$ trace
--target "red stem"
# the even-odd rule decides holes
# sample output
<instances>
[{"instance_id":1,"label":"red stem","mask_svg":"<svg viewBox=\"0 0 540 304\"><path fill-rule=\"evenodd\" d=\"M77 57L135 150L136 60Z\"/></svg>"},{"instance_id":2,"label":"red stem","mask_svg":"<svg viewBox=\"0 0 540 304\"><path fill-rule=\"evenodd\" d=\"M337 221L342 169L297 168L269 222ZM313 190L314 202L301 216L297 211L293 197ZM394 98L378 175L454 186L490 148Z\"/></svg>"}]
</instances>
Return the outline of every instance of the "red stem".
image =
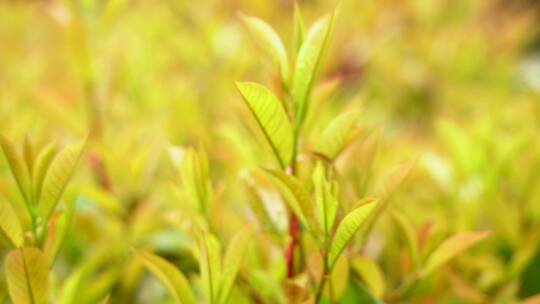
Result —
<instances>
[{"instance_id":1,"label":"red stem","mask_svg":"<svg viewBox=\"0 0 540 304\"><path fill-rule=\"evenodd\" d=\"M299 243L299 221L295 215L291 215L289 221L289 234L290 238L289 243L285 251L285 257L287 265L287 278L293 278L295 269L294 268L294 253L296 245Z\"/></svg>"}]
</instances>

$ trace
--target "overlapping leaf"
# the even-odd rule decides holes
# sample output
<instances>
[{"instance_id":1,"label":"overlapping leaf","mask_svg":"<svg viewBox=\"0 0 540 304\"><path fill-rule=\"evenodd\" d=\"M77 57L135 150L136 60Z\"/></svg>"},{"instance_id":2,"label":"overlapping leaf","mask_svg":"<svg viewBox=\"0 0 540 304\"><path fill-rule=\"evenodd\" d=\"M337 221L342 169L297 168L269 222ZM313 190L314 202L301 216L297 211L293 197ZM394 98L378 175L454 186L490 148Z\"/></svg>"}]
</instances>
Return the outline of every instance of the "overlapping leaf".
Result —
<instances>
[{"instance_id":1,"label":"overlapping leaf","mask_svg":"<svg viewBox=\"0 0 540 304\"><path fill-rule=\"evenodd\" d=\"M338 204L337 197L337 184L326 180L323 166L321 163L317 163L313 176L313 181L315 192L317 211L317 217L319 224L322 228L326 236L329 234L334 224Z\"/></svg>"},{"instance_id":2,"label":"overlapping leaf","mask_svg":"<svg viewBox=\"0 0 540 304\"><path fill-rule=\"evenodd\" d=\"M236 234L231 241L227 249L224 259L222 280L219 295L219 299L218 303L222 304L226 303L245 254L248 245L251 238L251 227L249 226L243 229Z\"/></svg>"},{"instance_id":3,"label":"overlapping leaf","mask_svg":"<svg viewBox=\"0 0 540 304\"><path fill-rule=\"evenodd\" d=\"M0 232L5 239L9 242L12 247L20 247L23 242L22 231L20 223L15 212L11 206L8 201L0 200Z\"/></svg>"},{"instance_id":4,"label":"overlapping leaf","mask_svg":"<svg viewBox=\"0 0 540 304\"><path fill-rule=\"evenodd\" d=\"M17 151L15 147L12 142L8 140L4 135L0 135L0 144L7 160L12 174L15 179L19 189L21 193L27 204L31 204L31 180L29 175L26 169L26 166L23 158Z\"/></svg>"},{"instance_id":5,"label":"overlapping leaf","mask_svg":"<svg viewBox=\"0 0 540 304\"><path fill-rule=\"evenodd\" d=\"M200 271L206 297L211 304L218 303L222 272L221 253L221 246L218 240L214 236L207 232L203 232L200 237L199 244L200 242L200 250L199 263Z\"/></svg>"},{"instance_id":6,"label":"overlapping leaf","mask_svg":"<svg viewBox=\"0 0 540 304\"><path fill-rule=\"evenodd\" d=\"M339 154L355 136L354 127L357 122L360 113L357 111L349 111L333 119L320 135L316 148L317 152L322 154L331 160L335 159Z\"/></svg>"}]
</instances>

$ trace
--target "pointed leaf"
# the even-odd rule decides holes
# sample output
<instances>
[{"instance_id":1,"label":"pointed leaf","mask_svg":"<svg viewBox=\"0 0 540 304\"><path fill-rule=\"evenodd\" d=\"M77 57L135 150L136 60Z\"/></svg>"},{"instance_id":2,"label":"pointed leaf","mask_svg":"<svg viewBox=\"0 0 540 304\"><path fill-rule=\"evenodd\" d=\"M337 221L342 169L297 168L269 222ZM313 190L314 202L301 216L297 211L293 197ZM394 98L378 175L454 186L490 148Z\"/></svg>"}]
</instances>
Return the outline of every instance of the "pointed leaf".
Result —
<instances>
[{"instance_id":1,"label":"pointed leaf","mask_svg":"<svg viewBox=\"0 0 540 304\"><path fill-rule=\"evenodd\" d=\"M374 297L380 298L384 295L385 289L385 282L383 273L379 266L372 260L366 256L356 256L352 261L352 267L358 274L366 284L369 288Z\"/></svg>"},{"instance_id":2,"label":"pointed leaf","mask_svg":"<svg viewBox=\"0 0 540 304\"><path fill-rule=\"evenodd\" d=\"M329 253L329 264L332 268L335 263L342 252L352 239L354 235L358 230L367 217L371 214L378 202L370 202L359 207L355 209L345 216L339 224L332 241L331 247Z\"/></svg>"},{"instance_id":3,"label":"pointed leaf","mask_svg":"<svg viewBox=\"0 0 540 304\"><path fill-rule=\"evenodd\" d=\"M42 150L37 156L32 176L34 180L34 186L35 200L39 201L44 179L51 162L54 156L54 153L56 149L56 144L52 143L43 148Z\"/></svg>"},{"instance_id":4,"label":"pointed leaf","mask_svg":"<svg viewBox=\"0 0 540 304\"><path fill-rule=\"evenodd\" d=\"M208 170L208 161L206 153L202 149L198 151L191 147L188 147L184 152L181 163L181 169L182 181L185 189L191 198L201 211L205 212L209 208L211 192L211 188Z\"/></svg>"},{"instance_id":5,"label":"pointed leaf","mask_svg":"<svg viewBox=\"0 0 540 304\"><path fill-rule=\"evenodd\" d=\"M212 235L206 232L203 232L200 237L200 257L199 264L201 276L204 286L205 293L210 304L217 303L220 289L222 269L221 260L221 247L219 241Z\"/></svg>"},{"instance_id":6,"label":"pointed leaf","mask_svg":"<svg viewBox=\"0 0 540 304\"><path fill-rule=\"evenodd\" d=\"M338 204L337 197L337 183L328 182L325 177L324 169L322 163L318 162L313 174L313 182L315 190L317 213L317 219L327 237L330 232L334 224Z\"/></svg>"},{"instance_id":7,"label":"pointed leaf","mask_svg":"<svg viewBox=\"0 0 540 304\"><path fill-rule=\"evenodd\" d=\"M424 267L423 275L428 275L438 268L442 266L456 256L487 237L490 232L462 232L464 233L459 233L452 236L443 242L429 257Z\"/></svg>"},{"instance_id":8,"label":"pointed leaf","mask_svg":"<svg viewBox=\"0 0 540 304\"><path fill-rule=\"evenodd\" d=\"M188 304L194 304L196 303L188 281L181 271L164 259L158 256L148 252L144 252L137 252L136 256L143 264L167 289L177 303Z\"/></svg>"},{"instance_id":9,"label":"pointed leaf","mask_svg":"<svg viewBox=\"0 0 540 304\"><path fill-rule=\"evenodd\" d=\"M296 107L295 120L296 127L301 124L305 116L308 101L312 86L316 78L321 65L323 56L328 44L330 38L334 20L335 12L332 15L324 17L315 23L310 29L300 49L298 54L294 71L293 93L295 98Z\"/></svg>"},{"instance_id":10,"label":"pointed leaf","mask_svg":"<svg viewBox=\"0 0 540 304\"><path fill-rule=\"evenodd\" d=\"M34 163L34 153L32 145L28 137L29 136L25 136L23 144L23 155L27 170L28 174L28 176L32 176L32 174Z\"/></svg>"},{"instance_id":11,"label":"pointed leaf","mask_svg":"<svg viewBox=\"0 0 540 304\"><path fill-rule=\"evenodd\" d=\"M61 197L68 182L80 157L85 144L84 140L80 142L69 146L60 152L58 154L53 160L43 182L43 187L39 202L39 214L43 220L47 220L56 206Z\"/></svg>"},{"instance_id":12,"label":"pointed leaf","mask_svg":"<svg viewBox=\"0 0 540 304\"><path fill-rule=\"evenodd\" d=\"M266 170L269 174L270 179L276 187L291 210L297 216L301 223L315 235L316 235L319 230L313 212L313 204L309 194L302 185L298 179L281 171L273 170Z\"/></svg>"},{"instance_id":13,"label":"pointed leaf","mask_svg":"<svg viewBox=\"0 0 540 304\"><path fill-rule=\"evenodd\" d=\"M305 28L303 20L300 9L297 2L295 0L294 9L293 21L294 25L294 35L293 33L294 39L295 51L298 53L303 43L305 36Z\"/></svg>"},{"instance_id":14,"label":"pointed leaf","mask_svg":"<svg viewBox=\"0 0 540 304\"><path fill-rule=\"evenodd\" d=\"M342 114L331 121L320 136L316 148L318 152L324 155L331 160L335 159L344 148L349 144L358 132L354 132L354 127L357 122L360 112L358 111L351 111Z\"/></svg>"},{"instance_id":15,"label":"pointed leaf","mask_svg":"<svg viewBox=\"0 0 540 304\"><path fill-rule=\"evenodd\" d=\"M282 81L287 82L289 78L289 65L286 50L278 34L274 31L272 27L262 20L258 18L250 16L242 16L242 20L248 29L252 37L254 38L260 49L266 53L274 63L279 65L280 72L282 79Z\"/></svg>"},{"instance_id":16,"label":"pointed leaf","mask_svg":"<svg viewBox=\"0 0 540 304\"><path fill-rule=\"evenodd\" d=\"M2 200L0 203L0 232L2 235L14 248L19 247L23 244L23 239L21 226L18 218L15 212L9 202Z\"/></svg>"},{"instance_id":17,"label":"pointed leaf","mask_svg":"<svg viewBox=\"0 0 540 304\"><path fill-rule=\"evenodd\" d=\"M395 221L403 233L406 241L411 259L415 267L420 267L420 260L418 244L416 238L416 234L412 225L408 219L396 210L391 210L391 213Z\"/></svg>"},{"instance_id":18,"label":"pointed leaf","mask_svg":"<svg viewBox=\"0 0 540 304\"><path fill-rule=\"evenodd\" d=\"M219 298L218 303L222 304L226 303L235 280L237 275L251 237L252 230L250 226L247 226L236 234L231 241L228 247L224 258L223 273Z\"/></svg>"},{"instance_id":19,"label":"pointed leaf","mask_svg":"<svg viewBox=\"0 0 540 304\"><path fill-rule=\"evenodd\" d=\"M281 103L272 93L272 92L263 86L255 83L236 83L237 87L263 132L282 168L286 168L291 162L293 155L293 131L285 111Z\"/></svg>"},{"instance_id":20,"label":"pointed leaf","mask_svg":"<svg viewBox=\"0 0 540 304\"><path fill-rule=\"evenodd\" d=\"M10 252L6 257L5 266L6 276L9 294L14 304L43 304L48 303L48 270L45 257L38 248L32 247L21 247Z\"/></svg>"},{"instance_id":21,"label":"pointed leaf","mask_svg":"<svg viewBox=\"0 0 540 304\"><path fill-rule=\"evenodd\" d=\"M22 157L17 151L15 147L12 142L2 135L0 135L0 144L7 160L12 174L25 201L30 206L31 194L31 183L29 175L26 169L25 163Z\"/></svg>"}]
</instances>

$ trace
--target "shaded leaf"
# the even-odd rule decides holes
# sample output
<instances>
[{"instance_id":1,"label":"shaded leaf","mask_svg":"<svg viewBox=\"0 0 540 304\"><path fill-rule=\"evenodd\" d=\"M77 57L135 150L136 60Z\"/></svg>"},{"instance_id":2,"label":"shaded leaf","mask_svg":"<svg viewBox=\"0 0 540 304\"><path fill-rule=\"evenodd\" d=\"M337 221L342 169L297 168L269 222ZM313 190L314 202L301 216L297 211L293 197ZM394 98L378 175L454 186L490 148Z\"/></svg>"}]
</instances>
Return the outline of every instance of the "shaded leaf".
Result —
<instances>
[{"instance_id":1,"label":"shaded leaf","mask_svg":"<svg viewBox=\"0 0 540 304\"><path fill-rule=\"evenodd\" d=\"M319 138L316 148L318 152L324 155L331 160L335 159L339 154L352 140L359 133L354 131L354 127L357 122L360 112L358 111L351 111L342 114L332 120L322 133Z\"/></svg>"},{"instance_id":2,"label":"shaded leaf","mask_svg":"<svg viewBox=\"0 0 540 304\"><path fill-rule=\"evenodd\" d=\"M177 268L163 258L148 252L141 252L136 253L137 257L144 265L167 289L176 301L177 303L188 304L196 304L195 300L187 279Z\"/></svg>"},{"instance_id":3,"label":"shaded leaf","mask_svg":"<svg viewBox=\"0 0 540 304\"><path fill-rule=\"evenodd\" d=\"M300 49L297 58L294 70L293 83L293 92L295 99L296 106L295 123L297 127L302 123L307 109L307 104L312 87L321 65L323 56L328 44L333 25L335 13L334 13L319 20L310 28Z\"/></svg>"},{"instance_id":4,"label":"shaded leaf","mask_svg":"<svg viewBox=\"0 0 540 304\"><path fill-rule=\"evenodd\" d=\"M221 247L219 241L212 235L204 231L200 236L200 250L199 263L200 271L205 293L210 304L218 303L219 292L221 283L222 268L221 259Z\"/></svg>"},{"instance_id":5,"label":"shaded leaf","mask_svg":"<svg viewBox=\"0 0 540 304\"><path fill-rule=\"evenodd\" d=\"M352 239L354 235L358 230L367 217L368 217L377 205L377 201L372 201L357 208L348 213L339 224L332 241L329 253L329 264L331 269L333 267L339 256Z\"/></svg>"},{"instance_id":6,"label":"shaded leaf","mask_svg":"<svg viewBox=\"0 0 540 304\"><path fill-rule=\"evenodd\" d=\"M443 242L429 257L426 263L423 271L423 275L428 275L438 268L442 266L456 256L487 237L490 232L462 232L464 233L459 233L452 236Z\"/></svg>"},{"instance_id":7,"label":"shaded leaf","mask_svg":"<svg viewBox=\"0 0 540 304\"><path fill-rule=\"evenodd\" d=\"M23 243L23 239L21 225L17 216L15 212L9 202L2 200L0 203L0 232L5 239L10 243L12 247L20 247Z\"/></svg>"},{"instance_id":8,"label":"shaded leaf","mask_svg":"<svg viewBox=\"0 0 540 304\"><path fill-rule=\"evenodd\" d=\"M411 259L416 268L420 266L420 260L418 244L416 238L416 234L409 220L399 212L395 210L391 210L392 217L395 221L405 237Z\"/></svg>"},{"instance_id":9,"label":"shaded leaf","mask_svg":"<svg viewBox=\"0 0 540 304\"><path fill-rule=\"evenodd\" d=\"M190 197L197 205L201 211L206 212L209 208L211 192L211 188L208 170L208 161L206 153L202 149L198 151L191 147L188 147L184 152L182 159L180 168L182 177L182 182L185 189L188 193Z\"/></svg>"},{"instance_id":10,"label":"shaded leaf","mask_svg":"<svg viewBox=\"0 0 540 304\"><path fill-rule=\"evenodd\" d=\"M42 191L39 202L39 214L43 220L47 220L56 206L60 199L69 180L80 157L85 144L85 139L75 144L70 145L60 152L58 154L52 161L44 179Z\"/></svg>"},{"instance_id":11,"label":"shaded leaf","mask_svg":"<svg viewBox=\"0 0 540 304\"><path fill-rule=\"evenodd\" d=\"M250 226L248 226L239 231L231 240L224 258L223 272L218 304L222 304L226 303L235 280L237 275L248 245L251 238L252 230Z\"/></svg>"},{"instance_id":12,"label":"shaded leaf","mask_svg":"<svg viewBox=\"0 0 540 304\"><path fill-rule=\"evenodd\" d=\"M261 50L267 54L274 63L279 65L280 72L282 79L282 81L287 82L289 78L289 65L286 50L278 34L274 31L272 27L262 20L256 17L248 16L242 16L242 20L248 29L251 35L256 41Z\"/></svg>"},{"instance_id":13,"label":"shaded leaf","mask_svg":"<svg viewBox=\"0 0 540 304\"><path fill-rule=\"evenodd\" d=\"M43 304L48 302L48 270L45 257L39 249L34 247L21 247L8 253L5 263L6 276L9 294L14 304Z\"/></svg>"},{"instance_id":14,"label":"shaded leaf","mask_svg":"<svg viewBox=\"0 0 540 304\"><path fill-rule=\"evenodd\" d=\"M281 171L275 170L266 170L271 178L272 181L293 213L295 214L303 225L316 235L319 230L314 217L313 206L309 193L304 188L298 179Z\"/></svg>"},{"instance_id":15,"label":"shaded leaf","mask_svg":"<svg viewBox=\"0 0 540 304\"><path fill-rule=\"evenodd\" d=\"M48 262L48 266L51 268L66 237L70 227L72 220L74 212L75 206L75 199L69 199L67 201L65 210L59 215L53 215L49 221L49 225L47 235L44 246L44 252Z\"/></svg>"},{"instance_id":16,"label":"shaded leaf","mask_svg":"<svg viewBox=\"0 0 540 304\"><path fill-rule=\"evenodd\" d=\"M272 93L272 92L263 86L255 83L241 83L237 82L236 85L242 96L255 118L263 132L282 168L286 168L292 160L294 146L293 131L285 111L281 103Z\"/></svg>"}]
</instances>

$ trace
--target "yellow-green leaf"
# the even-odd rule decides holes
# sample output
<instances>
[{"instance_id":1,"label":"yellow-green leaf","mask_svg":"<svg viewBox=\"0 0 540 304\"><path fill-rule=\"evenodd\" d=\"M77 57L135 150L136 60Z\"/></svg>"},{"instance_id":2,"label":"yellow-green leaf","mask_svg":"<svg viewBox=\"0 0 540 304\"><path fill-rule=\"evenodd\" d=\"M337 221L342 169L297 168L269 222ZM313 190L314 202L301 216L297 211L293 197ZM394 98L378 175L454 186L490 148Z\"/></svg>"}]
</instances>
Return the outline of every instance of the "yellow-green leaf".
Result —
<instances>
[{"instance_id":1,"label":"yellow-green leaf","mask_svg":"<svg viewBox=\"0 0 540 304\"><path fill-rule=\"evenodd\" d=\"M339 224L334 236L332 242L329 253L329 264L332 268L335 263L342 252L352 239L354 235L358 230L367 217L371 214L377 204L378 203L374 201L360 206L355 209L347 214Z\"/></svg>"},{"instance_id":2,"label":"yellow-green leaf","mask_svg":"<svg viewBox=\"0 0 540 304\"><path fill-rule=\"evenodd\" d=\"M15 212L9 202L2 200L0 203L0 231L4 238L10 243L12 247L20 247L23 243L22 231L20 223Z\"/></svg>"},{"instance_id":3,"label":"yellow-green leaf","mask_svg":"<svg viewBox=\"0 0 540 304\"><path fill-rule=\"evenodd\" d=\"M52 161L44 179L42 192L40 196L39 205L39 214L43 220L47 220L56 206L60 199L78 161L80 157L86 141L82 141L67 147L58 154Z\"/></svg>"},{"instance_id":4,"label":"yellow-green leaf","mask_svg":"<svg viewBox=\"0 0 540 304\"><path fill-rule=\"evenodd\" d=\"M221 260L221 246L218 240L214 236L204 231L200 236L200 250L199 263L200 271L205 293L210 304L218 303L219 292L221 284L222 267Z\"/></svg>"},{"instance_id":5,"label":"yellow-green leaf","mask_svg":"<svg viewBox=\"0 0 540 304\"><path fill-rule=\"evenodd\" d=\"M305 35L305 28L303 20L299 6L297 2L295 0L294 9L293 21L294 25L294 35L293 33L294 39L295 50L297 53L300 49L303 43Z\"/></svg>"},{"instance_id":6,"label":"yellow-green leaf","mask_svg":"<svg viewBox=\"0 0 540 304\"><path fill-rule=\"evenodd\" d=\"M47 258L48 266L52 267L58 253L67 235L72 220L75 207L75 198L67 200L65 209L62 213L58 215L56 214L51 217L48 223L49 226L48 229L43 250Z\"/></svg>"},{"instance_id":7,"label":"yellow-green leaf","mask_svg":"<svg viewBox=\"0 0 540 304\"><path fill-rule=\"evenodd\" d=\"M56 147L56 144L52 143L41 150L36 159L35 164L33 171L33 174L35 199L39 201L44 179L51 162L53 158Z\"/></svg>"},{"instance_id":8,"label":"yellow-green leaf","mask_svg":"<svg viewBox=\"0 0 540 304\"><path fill-rule=\"evenodd\" d=\"M282 81L287 82L289 78L289 65L286 50L278 34L274 31L272 27L262 20L256 17L248 16L242 16L243 21L252 36L262 51L266 53L275 64L279 65L280 72L282 79Z\"/></svg>"},{"instance_id":9,"label":"yellow-green leaf","mask_svg":"<svg viewBox=\"0 0 540 304\"><path fill-rule=\"evenodd\" d=\"M293 92L295 99L296 106L295 121L297 127L301 124L305 116L308 101L311 89L319 71L324 53L329 41L334 21L335 11L332 15L324 17L318 21L310 28L298 53L294 71L293 82Z\"/></svg>"},{"instance_id":10,"label":"yellow-green leaf","mask_svg":"<svg viewBox=\"0 0 540 304\"><path fill-rule=\"evenodd\" d=\"M8 253L5 263L6 276L9 294L14 304L43 304L48 303L48 270L45 257L39 249L34 247L21 247Z\"/></svg>"},{"instance_id":11,"label":"yellow-green leaf","mask_svg":"<svg viewBox=\"0 0 540 304\"><path fill-rule=\"evenodd\" d=\"M218 303L223 304L227 302L229 295L237 275L248 245L251 238L252 230L249 225L241 230L232 238L225 254L222 279Z\"/></svg>"},{"instance_id":12,"label":"yellow-green leaf","mask_svg":"<svg viewBox=\"0 0 540 304\"><path fill-rule=\"evenodd\" d=\"M452 236L443 242L429 257L426 263L423 271L423 275L428 275L461 253L485 238L489 235L489 232L462 232L464 233L459 233Z\"/></svg>"},{"instance_id":13,"label":"yellow-green leaf","mask_svg":"<svg viewBox=\"0 0 540 304\"><path fill-rule=\"evenodd\" d=\"M384 276L379 266L372 260L366 256L355 256L352 261L352 267L367 285L374 297L380 298L384 295L385 289L385 283Z\"/></svg>"},{"instance_id":14,"label":"yellow-green leaf","mask_svg":"<svg viewBox=\"0 0 540 304\"><path fill-rule=\"evenodd\" d=\"M196 303L188 281L181 271L164 259L158 256L148 252L141 252L136 253L137 257L143 264L166 288L177 303L188 304L194 304Z\"/></svg>"},{"instance_id":15,"label":"yellow-green leaf","mask_svg":"<svg viewBox=\"0 0 540 304\"><path fill-rule=\"evenodd\" d=\"M269 174L271 180L289 207L303 225L316 235L319 230L314 216L313 207L314 207L309 194L302 185L298 179L281 171L275 170L266 170Z\"/></svg>"},{"instance_id":16,"label":"yellow-green leaf","mask_svg":"<svg viewBox=\"0 0 540 304\"><path fill-rule=\"evenodd\" d=\"M294 141L292 128L285 111L281 103L272 93L272 92L263 86L255 83L236 83L237 87L263 132L282 168L286 168L291 162L293 155Z\"/></svg>"},{"instance_id":17,"label":"yellow-green leaf","mask_svg":"<svg viewBox=\"0 0 540 304\"><path fill-rule=\"evenodd\" d=\"M315 193L317 210L317 217L319 224L322 228L326 236L329 234L334 224L338 204L337 197L338 197L337 190L337 183L326 181L324 169L322 163L318 162L313 174L313 181Z\"/></svg>"},{"instance_id":18,"label":"yellow-green leaf","mask_svg":"<svg viewBox=\"0 0 540 304\"><path fill-rule=\"evenodd\" d=\"M183 185L188 194L201 211L206 212L210 205L211 187L208 171L208 161L207 156L204 150L196 151L193 147L188 147L184 152L180 167Z\"/></svg>"},{"instance_id":19,"label":"yellow-green leaf","mask_svg":"<svg viewBox=\"0 0 540 304\"><path fill-rule=\"evenodd\" d=\"M0 144L7 160L12 174L25 201L29 206L31 203L31 181L24 161L21 155L17 151L15 147L12 142L8 140L4 135L0 135Z\"/></svg>"},{"instance_id":20,"label":"yellow-green leaf","mask_svg":"<svg viewBox=\"0 0 540 304\"><path fill-rule=\"evenodd\" d=\"M351 111L344 113L332 120L322 133L319 138L316 148L317 152L322 154L331 160L335 159L339 154L352 140L358 132L354 132L354 127L357 122L360 112L358 111Z\"/></svg>"}]
</instances>

